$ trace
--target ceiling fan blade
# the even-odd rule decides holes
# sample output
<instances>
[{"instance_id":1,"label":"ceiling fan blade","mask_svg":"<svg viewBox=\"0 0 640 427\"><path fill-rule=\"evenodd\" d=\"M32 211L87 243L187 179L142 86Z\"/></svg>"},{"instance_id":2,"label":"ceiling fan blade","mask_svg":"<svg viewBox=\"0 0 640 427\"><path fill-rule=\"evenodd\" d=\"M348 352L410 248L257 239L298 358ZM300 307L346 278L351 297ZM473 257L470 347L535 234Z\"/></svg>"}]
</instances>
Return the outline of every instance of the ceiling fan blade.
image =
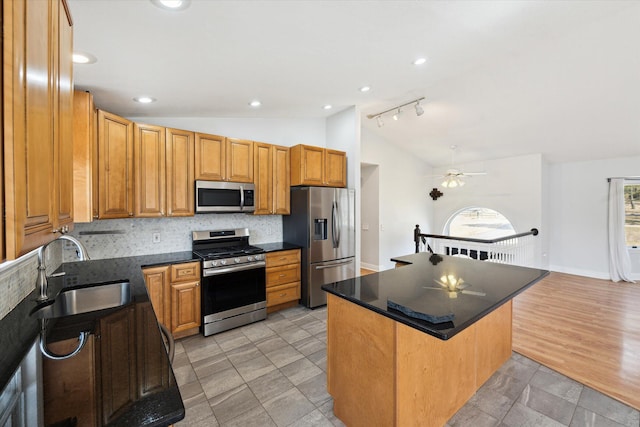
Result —
<instances>
[{"instance_id":1,"label":"ceiling fan blade","mask_svg":"<svg viewBox=\"0 0 640 427\"><path fill-rule=\"evenodd\" d=\"M477 291L463 290L462 289L461 293L466 294L478 296L486 296L486 293Z\"/></svg>"}]
</instances>

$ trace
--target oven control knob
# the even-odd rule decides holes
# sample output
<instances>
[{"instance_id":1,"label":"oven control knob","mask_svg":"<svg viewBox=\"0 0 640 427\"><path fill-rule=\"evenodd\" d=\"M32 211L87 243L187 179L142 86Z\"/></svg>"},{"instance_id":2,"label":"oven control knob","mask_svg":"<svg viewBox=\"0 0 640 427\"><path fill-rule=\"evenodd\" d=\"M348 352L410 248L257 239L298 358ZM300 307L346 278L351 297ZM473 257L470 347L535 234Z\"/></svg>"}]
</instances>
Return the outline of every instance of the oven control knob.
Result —
<instances>
[{"instance_id":1,"label":"oven control knob","mask_svg":"<svg viewBox=\"0 0 640 427\"><path fill-rule=\"evenodd\" d=\"M228 261L224 260L220 260L220 264L222 265L226 265L226 262Z\"/></svg>"},{"instance_id":2,"label":"oven control knob","mask_svg":"<svg viewBox=\"0 0 640 427\"><path fill-rule=\"evenodd\" d=\"M240 258L236 258L234 259L235 263L240 263Z\"/></svg>"},{"instance_id":3,"label":"oven control knob","mask_svg":"<svg viewBox=\"0 0 640 427\"><path fill-rule=\"evenodd\" d=\"M253 257L251 256L247 256L247 262L249 262L253 261Z\"/></svg>"},{"instance_id":4,"label":"oven control knob","mask_svg":"<svg viewBox=\"0 0 640 427\"><path fill-rule=\"evenodd\" d=\"M217 266L218 262L219 261L213 260L215 261L210 261L212 262L212 266L215 267Z\"/></svg>"},{"instance_id":5,"label":"oven control knob","mask_svg":"<svg viewBox=\"0 0 640 427\"><path fill-rule=\"evenodd\" d=\"M264 255L256 255L255 258L256 260L260 260L264 259Z\"/></svg>"}]
</instances>

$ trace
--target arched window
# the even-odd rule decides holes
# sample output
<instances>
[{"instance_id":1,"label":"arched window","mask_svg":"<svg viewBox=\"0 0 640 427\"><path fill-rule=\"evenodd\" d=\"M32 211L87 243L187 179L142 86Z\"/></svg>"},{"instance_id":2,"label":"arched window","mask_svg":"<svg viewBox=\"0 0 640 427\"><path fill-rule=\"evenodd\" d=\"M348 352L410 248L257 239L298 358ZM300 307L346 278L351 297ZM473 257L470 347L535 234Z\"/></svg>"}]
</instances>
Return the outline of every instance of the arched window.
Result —
<instances>
[{"instance_id":1,"label":"arched window","mask_svg":"<svg viewBox=\"0 0 640 427\"><path fill-rule=\"evenodd\" d=\"M447 222L444 229L444 234L457 237L465 237L481 239L492 239L509 235L515 234L514 228L509 220L502 214L494 210L481 207L470 207L461 210L454 214Z\"/></svg>"}]
</instances>

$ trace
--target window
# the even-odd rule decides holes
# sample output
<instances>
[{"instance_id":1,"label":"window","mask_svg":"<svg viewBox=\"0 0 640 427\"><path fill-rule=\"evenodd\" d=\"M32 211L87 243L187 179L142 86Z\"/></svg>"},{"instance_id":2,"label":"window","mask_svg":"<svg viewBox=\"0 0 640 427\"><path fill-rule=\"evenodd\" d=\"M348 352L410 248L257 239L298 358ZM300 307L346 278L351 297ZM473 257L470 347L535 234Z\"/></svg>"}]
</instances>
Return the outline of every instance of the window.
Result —
<instances>
[{"instance_id":1,"label":"window","mask_svg":"<svg viewBox=\"0 0 640 427\"><path fill-rule=\"evenodd\" d=\"M466 237L482 239L492 239L515 234L515 230L509 220L503 215L495 210L479 207L470 207L462 210L453 215L445 227L445 234L458 237Z\"/></svg>"},{"instance_id":2,"label":"window","mask_svg":"<svg viewBox=\"0 0 640 427\"><path fill-rule=\"evenodd\" d=\"M632 247L640 247L640 183L637 181L629 181L624 185L625 208L625 225L626 245Z\"/></svg>"}]
</instances>

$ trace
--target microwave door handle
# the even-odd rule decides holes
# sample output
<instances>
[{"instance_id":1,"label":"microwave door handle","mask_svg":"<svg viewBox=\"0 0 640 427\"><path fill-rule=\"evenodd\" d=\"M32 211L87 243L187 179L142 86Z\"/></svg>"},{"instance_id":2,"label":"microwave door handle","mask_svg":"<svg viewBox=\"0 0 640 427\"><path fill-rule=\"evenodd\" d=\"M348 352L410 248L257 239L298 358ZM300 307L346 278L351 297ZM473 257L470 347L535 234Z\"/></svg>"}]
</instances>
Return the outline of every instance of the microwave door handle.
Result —
<instances>
[{"instance_id":1,"label":"microwave door handle","mask_svg":"<svg viewBox=\"0 0 640 427\"><path fill-rule=\"evenodd\" d=\"M242 185L240 185L240 210L242 211L244 208L244 189Z\"/></svg>"}]
</instances>

